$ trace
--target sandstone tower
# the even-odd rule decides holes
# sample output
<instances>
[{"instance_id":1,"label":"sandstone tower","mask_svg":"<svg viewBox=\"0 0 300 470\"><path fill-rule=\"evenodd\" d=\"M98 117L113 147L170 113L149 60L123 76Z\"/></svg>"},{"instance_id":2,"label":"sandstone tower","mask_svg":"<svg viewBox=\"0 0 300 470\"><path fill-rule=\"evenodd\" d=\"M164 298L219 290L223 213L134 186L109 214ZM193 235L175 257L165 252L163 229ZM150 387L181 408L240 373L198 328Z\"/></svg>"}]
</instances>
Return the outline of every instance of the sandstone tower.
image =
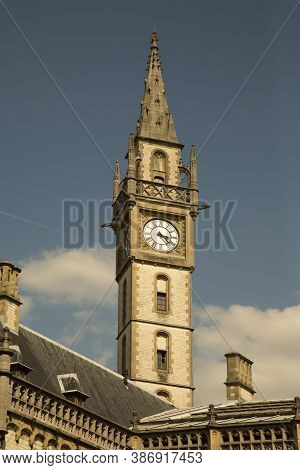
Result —
<instances>
[{"instance_id":1,"label":"sandstone tower","mask_svg":"<svg viewBox=\"0 0 300 470\"><path fill-rule=\"evenodd\" d=\"M130 134L127 156L127 175L121 180L119 163L116 163L114 178L114 210L113 225L117 239L116 279L118 283L118 371L143 388L181 407L193 406L191 302L191 275L194 269L194 223L198 213L198 197L197 166L195 148L191 147L188 165L184 165L182 159L183 146L178 140L172 115L168 107L162 73L157 34L153 33L151 39L151 51L148 60L144 94L135 136Z\"/></svg>"}]
</instances>

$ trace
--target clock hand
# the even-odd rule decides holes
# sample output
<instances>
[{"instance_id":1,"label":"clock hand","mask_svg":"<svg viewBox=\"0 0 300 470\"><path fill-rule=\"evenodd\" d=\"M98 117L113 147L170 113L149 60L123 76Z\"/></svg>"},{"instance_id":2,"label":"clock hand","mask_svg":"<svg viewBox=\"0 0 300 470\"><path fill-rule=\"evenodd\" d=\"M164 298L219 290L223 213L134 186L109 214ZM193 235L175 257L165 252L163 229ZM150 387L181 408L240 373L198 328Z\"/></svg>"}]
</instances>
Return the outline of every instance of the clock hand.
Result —
<instances>
[{"instance_id":1,"label":"clock hand","mask_svg":"<svg viewBox=\"0 0 300 470\"><path fill-rule=\"evenodd\" d=\"M165 235L161 234L161 232L158 232L157 235L161 238L162 238L167 241L168 244L170 240L170 237L168 237Z\"/></svg>"}]
</instances>

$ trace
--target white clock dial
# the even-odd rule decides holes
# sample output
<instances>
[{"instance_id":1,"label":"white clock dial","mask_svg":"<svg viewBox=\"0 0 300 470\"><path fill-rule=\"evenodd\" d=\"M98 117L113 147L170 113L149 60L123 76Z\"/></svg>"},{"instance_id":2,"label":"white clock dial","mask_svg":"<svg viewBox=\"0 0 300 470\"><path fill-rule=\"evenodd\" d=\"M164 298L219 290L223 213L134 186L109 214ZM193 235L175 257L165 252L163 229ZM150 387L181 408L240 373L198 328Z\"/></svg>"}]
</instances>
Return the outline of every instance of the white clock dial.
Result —
<instances>
[{"instance_id":1,"label":"white clock dial","mask_svg":"<svg viewBox=\"0 0 300 470\"><path fill-rule=\"evenodd\" d=\"M143 232L145 241L147 242L150 247L158 251L165 252L169 252L176 248L178 244L179 240L179 235L177 229L170 223L164 220L155 219L149 221L145 224Z\"/></svg>"}]
</instances>

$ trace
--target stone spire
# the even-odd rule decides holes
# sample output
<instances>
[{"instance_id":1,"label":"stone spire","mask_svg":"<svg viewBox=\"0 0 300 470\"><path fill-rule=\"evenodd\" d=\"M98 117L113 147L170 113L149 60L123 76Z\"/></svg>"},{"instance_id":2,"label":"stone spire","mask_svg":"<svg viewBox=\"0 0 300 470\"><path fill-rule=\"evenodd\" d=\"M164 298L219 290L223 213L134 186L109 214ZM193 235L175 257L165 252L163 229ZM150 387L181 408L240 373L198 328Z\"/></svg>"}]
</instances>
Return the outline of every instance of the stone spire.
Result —
<instances>
[{"instance_id":1,"label":"stone spire","mask_svg":"<svg viewBox=\"0 0 300 470\"><path fill-rule=\"evenodd\" d=\"M141 102L141 106L140 117L137 123L137 136L161 140L176 143L178 143L175 127L172 114L169 112L168 105L165 93L165 88L162 74L162 70L160 56L158 50L158 37L156 32L153 32L151 38L151 51L148 59L147 70L147 75L145 81L145 89L143 98Z\"/></svg>"}]
</instances>

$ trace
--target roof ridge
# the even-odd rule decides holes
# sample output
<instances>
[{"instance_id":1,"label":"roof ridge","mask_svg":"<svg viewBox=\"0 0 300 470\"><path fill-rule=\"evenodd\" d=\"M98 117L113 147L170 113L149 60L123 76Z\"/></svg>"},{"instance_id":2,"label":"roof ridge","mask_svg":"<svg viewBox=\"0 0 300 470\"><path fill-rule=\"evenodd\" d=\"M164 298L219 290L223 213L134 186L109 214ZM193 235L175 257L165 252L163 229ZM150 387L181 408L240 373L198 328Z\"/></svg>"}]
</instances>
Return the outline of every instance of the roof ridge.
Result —
<instances>
[{"instance_id":1,"label":"roof ridge","mask_svg":"<svg viewBox=\"0 0 300 470\"><path fill-rule=\"evenodd\" d=\"M116 376L121 379L123 379L123 376L112 370L104 366L88 357L81 354L73 350L42 334L33 330L27 326L21 324L20 327L36 335L65 350L70 352L75 355L93 364L110 373Z\"/></svg>"}]
</instances>

